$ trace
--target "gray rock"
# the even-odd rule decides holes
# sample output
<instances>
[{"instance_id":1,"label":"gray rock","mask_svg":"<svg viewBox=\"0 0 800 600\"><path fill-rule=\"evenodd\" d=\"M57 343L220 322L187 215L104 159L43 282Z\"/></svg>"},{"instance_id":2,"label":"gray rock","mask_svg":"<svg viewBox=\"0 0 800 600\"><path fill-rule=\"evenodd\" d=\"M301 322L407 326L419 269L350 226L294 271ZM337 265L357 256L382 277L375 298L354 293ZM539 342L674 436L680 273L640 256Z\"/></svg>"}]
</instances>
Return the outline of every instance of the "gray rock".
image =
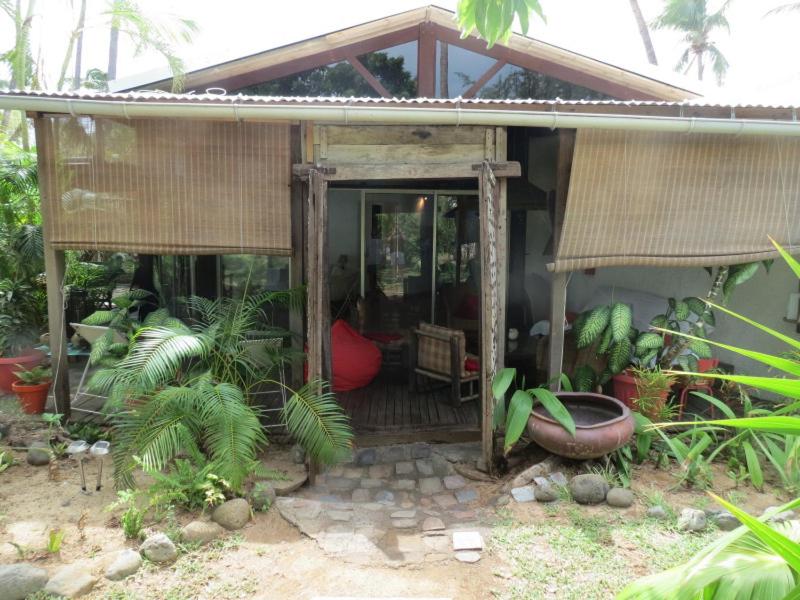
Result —
<instances>
[{"instance_id":1,"label":"gray rock","mask_svg":"<svg viewBox=\"0 0 800 600\"><path fill-rule=\"evenodd\" d=\"M52 454L49 445L44 442L38 441L34 441L29 445L26 459L29 464L35 466L43 466L49 464L51 459Z\"/></svg>"},{"instance_id":2,"label":"gray rock","mask_svg":"<svg viewBox=\"0 0 800 600\"><path fill-rule=\"evenodd\" d=\"M455 490L463 488L467 483L461 475L451 475L443 478L444 487L449 490Z\"/></svg>"},{"instance_id":3,"label":"gray rock","mask_svg":"<svg viewBox=\"0 0 800 600\"><path fill-rule=\"evenodd\" d=\"M787 510L778 513L772 516L769 520L776 523L784 522L795 518L795 512L791 510ZM762 516L767 514L769 512L774 510L779 507L773 506L769 506L763 511Z\"/></svg>"},{"instance_id":4,"label":"gray rock","mask_svg":"<svg viewBox=\"0 0 800 600\"><path fill-rule=\"evenodd\" d=\"M416 509L409 509L407 510L403 510L395 511L390 514L390 517L394 519L401 518L414 518L416 515Z\"/></svg>"},{"instance_id":5,"label":"gray rock","mask_svg":"<svg viewBox=\"0 0 800 600\"><path fill-rule=\"evenodd\" d=\"M534 497L538 502L547 503L556 501L559 497L558 491L553 485L548 482L546 485L537 485L534 489Z\"/></svg>"},{"instance_id":6,"label":"gray rock","mask_svg":"<svg viewBox=\"0 0 800 600\"><path fill-rule=\"evenodd\" d=\"M669 518L669 515L665 508L659 505L656 505L649 508L646 512L647 517L661 520L665 520Z\"/></svg>"},{"instance_id":7,"label":"gray rock","mask_svg":"<svg viewBox=\"0 0 800 600\"><path fill-rule=\"evenodd\" d=\"M452 535L453 550L457 551L466 550L483 550L484 546L483 538L479 532L475 531L455 531Z\"/></svg>"},{"instance_id":8,"label":"gray rock","mask_svg":"<svg viewBox=\"0 0 800 600\"><path fill-rule=\"evenodd\" d=\"M430 444L424 443L413 443L410 449L410 457L413 459L423 459L428 458L431 454L431 448Z\"/></svg>"},{"instance_id":9,"label":"gray rock","mask_svg":"<svg viewBox=\"0 0 800 600\"><path fill-rule=\"evenodd\" d=\"M118 553L116 558L107 568L105 572L105 578L114 581L122 580L138 571L143 562L140 553L130 549L124 549Z\"/></svg>"},{"instance_id":10,"label":"gray rock","mask_svg":"<svg viewBox=\"0 0 800 600\"><path fill-rule=\"evenodd\" d=\"M393 504L395 498L393 493L389 491L385 490L381 490L376 493L374 497L375 502L382 504Z\"/></svg>"},{"instance_id":11,"label":"gray rock","mask_svg":"<svg viewBox=\"0 0 800 600\"><path fill-rule=\"evenodd\" d=\"M414 518L401 518L397 519L393 519L391 520L393 528L402 529L408 529L416 527L418 523L418 520Z\"/></svg>"},{"instance_id":12,"label":"gray rock","mask_svg":"<svg viewBox=\"0 0 800 600\"><path fill-rule=\"evenodd\" d=\"M604 501L608 492L610 487L606 481L602 476L594 474L582 474L573 477L569 484L569 490L572 497L575 501L581 504L598 504Z\"/></svg>"},{"instance_id":13,"label":"gray rock","mask_svg":"<svg viewBox=\"0 0 800 600\"><path fill-rule=\"evenodd\" d=\"M3 600L24 600L27 596L32 595L44 588L48 581L48 575L46 571L27 563L16 563L18 564L0 565L0 597Z\"/></svg>"},{"instance_id":14,"label":"gray rock","mask_svg":"<svg viewBox=\"0 0 800 600\"><path fill-rule=\"evenodd\" d=\"M416 461L416 468L420 475L427 476L434 476L434 469L431 460L427 459L420 459Z\"/></svg>"},{"instance_id":15,"label":"gray rock","mask_svg":"<svg viewBox=\"0 0 800 600\"><path fill-rule=\"evenodd\" d=\"M331 510L327 511L327 515L331 520L341 522L349 522L352 518L354 514L350 511L344 510Z\"/></svg>"},{"instance_id":16,"label":"gray rock","mask_svg":"<svg viewBox=\"0 0 800 600\"><path fill-rule=\"evenodd\" d=\"M352 502L370 502L371 496L371 492L367 489L358 488L352 492Z\"/></svg>"},{"instance_id":17,"label":"gray rock","mask_svg":"<svg viewBox=\"0 0 800 600\"><path fill-rule=\"evenodd\" d=\"M627 508L633 505L635 499L632 491L625 488L616 487L609 490L606 497L606 501L610 506L620 508Z\"/></svg>"},{"instance_id":18,"label":"gray rock","mask_svg":"<svg viewBox=\"0 0 800 600\"><path fill-rule=\"evenodd\" d=\"M333 491L351 491L359 486L361 480L342 477L331 477L326 480L328 488Z\"/></svg>"},{"instance_id":19,"label":"gray rock","mask_svg":"<svg viewBox=\"0 0 800 600\"><path fill-rule=\"evenodd\" d=\"M682 509L682 511L678 519L678 529L685 531L702 531L707 526L707 519L705 513L701 510L689 508Z\"/></svg>"},{"instance_id":20,"label":"gray rock","mask_svg":"<svg viewBox=\"0 0 800 600\"><path fill-rule=\"evenodd\" d=\"M501 507L504 506L508 505L511 499L511 497L507 494L502 494L496 498L495 503L494 501L495 506Z\"/></svg>"},{"instance_id":21,"label":"gray rock","mask_svg":"<svg viewBox=\"0 0 800 600\"><path fill-rule=\"evenodd\" d=\"M453 472L452 467L448 460L443 456L439 454L434 453L431 457L431 463L433 467L434 474L440 477L449 475Z\"/></svg>"},{"instance_id":22,"label":"gray rock","mask_svg":"<svg viewBox=\"0 0 800 600\"><path fill-rule=\"evenodd\" d=\"M445 528L444 522L440 519L436 517L428 517L423 521L422 528L423 532L432 532L443 531Z\"/></svg>"},{"instance_id":23,"label":"gray rock","mask_svg":"<svg viewBox=\"0 0 800 600\"><path fill-rule=\"evenodd\" d=\"M561 463L561 459L552 455L542 461L531 466L520 473L515 477L512 483L512 487L524 487L534 480L535 477L542 477L548 475L554 467Z\"/></svg>"},{"instance_id":24,"label":"gray rock","mask_svg":"<svg viewBox=\"0 0 800 600\"><path fill-rule=\"evenodd\" d=\"M459 504L465 504L473 502L478 500L478 495L475 489L469 488L463 488L455 491L455 497Z\"/></svg>"},{"instance_id":25,"label":"gray rock","mask_svg":"<svg viewBox=\"0 0 800 600\"><path fill-rule=\"evenodd\" d=\"M392 481L391 485L392 489L396 490L409 491L415 489L416 485L416 481L412 479L400 479Z\"/></svg>"},{"instance_id":26,"label":"gray rock","mask_svg":"<svg viewBox=\"0 0 800 600\"><path fill-rule=\"evenodd\" d=\"M163 533L157 533L147 538L140 546L140 551L143 556L152 562L159 563L171 562L177 558L177 549L171 540Z\"/></svg>"},{"instance_id":27,"label":"gray rock","mask_svg":"<svg viewBox=\"0 0 800 600\"><path fill-rule=\"evenodd\" d=\"M369 467L368 472L369 478L378 479L385 479L393 476L394 472L393 465L389 464L377 464Z\"/></svg>"},{"instance_id":28,"label":"gray rock","mask_svg":"<svg viewBox=\"0 0 800 600\"><path fill-rule=\"evenodd\" d=\"M377 461L377 453L375 448L367 448L358 451L355 458L355 463L360 466L365 466L374 465Z\"/></svg>"},{"instance_id":29,"label":"gray rock","mask_svg":"<svg viewBox=\"0 0 800 600\"><path fill-rule=\"evenodd\" d=\"M512 487L511 494L515 501L520 503L531 502L535 500L535 494L533 486L524 486L513 488Z\"/></svg>"},{"instance_id":30,"label":"gray rock","mask_svg":"<svg viewBox=\"0 0 800 600\"><path fill-rule=\"evenodd\" d=\"M477 470L486 473L488 473L488 466L485 459L483 457L479 457L476 461L476 465L475 465Z\"/></svg>"},{"instance_id":31,"label":"gray rock","mask_svg":"<svg viewBox=\"0 0 800 600\"><path fill-rule=\"evenodd\" d=\"M388 463L395 463L401 461L408 460L410 457L410 451L409 447L402 445L395 445L393 446L385 446L380 449L380 456L381 462Z\"/></svg>"},{"instance_id":32,"label":"gray rock","mask_svg":"<svg viewBox=\"0 0 800 600\"><path fill-rule=\"evenodd\" d=\"M269 482L261 481L256 481L249 494L249 500L255 511L267 511L274 502L276 497L276 493L274 488Z\"/></svg>"},{"instance_id":33,"label":"gray rock","mask_svg":"<svg viewBox=\"0 0 800 600\"><path fill-rule=\"evenodd\" d=\"M553 483L554 485L562 487L566 487L568 485L568 481L565 475L560 471L551 473L548 477L549 481Z\"/></svg>"},{"instance_id":34,"label":"gray rock","mask_svg":"<svg viewBox=\"0 0 800 600\"><path fill-rule=\"evenodd\" d=\"M415 473L415 467L413 462L406 461L402 461L395 464L395 471L398 476L406 475L410 475Z\"/></svg>"},{"instance_id":35,"label":"gray rock","mask_svg":"<svg viewBox=\"0 0 800 600\"><path fill-rule=\"evenodd\" d=\"M454 506L458 503L454 495L448 493L446 494L441 494L433 496L432 499L437 506L444 509Z\"/></svg>"},{"instance_id":36,"label":"gray rock","mask_svg":"<svg viewBox=\"0 0 800 600\"><path fill-rule=\"evenodd\" d=\"M365 478L360 481L360 487L367 489L373 489L380 488L386 486L387 481L383 479Z\"/></svg>"},{"instance_id":37,"label":"gray rock","mask_svg":"<svg viewBox=\"0 0 800 600\"><path fill-rule=\"evenodd\" d=\"M50 578L43 591L52 595L67 598L76 598L89 593L97 582L97 578L79 566L77 565L68 565L60 569Z\"/></svg>"},{"instance_id":38,"label":"gray rock","mask_svg":"<svg viewBox=\"0 0 800 600\"><path fill-rule=\"evenodd\" d=\"M218 538L225 534L225 529L215 522L201 521L195 520L184 526L181 530L181 538L184 542L193 543L201 545L205 544Z\"/></svg>"},{"instance_id":39,"label":"gray rock","mask_svg":"<svg viewBox=\"0 0 800 600\"><path fill-rule=\"evenodd\" d=\"M441 479L437 477L428 477L419 479L419 488L420 492L424 495L430 495L435 494L441 492L443 488Z\"/></svg>"},{"instance_id":40,"label":"gray rock","mask_svg":"<svg viewBox=\"0 0 800 600\"><path fill-rule=\"evenodd\" d=\"M741 525L738 519L728 511L720 511L713 516L712 519L718 528L724 531L731 531Z\"/></svg>"},{"instance_id":41,"label":"gray rock","mask_svg":"<svg viewBox=\"0 0 800 600\"><path fill-rule=\"evenodd\" d=\"M236 498L225 502L216 508L212 514L212 520L228 530L234 530L241 529L250 520L251 514L251 510L250 506L246 500L242 498Z\"/></svg>"},{"instance_id":42,"label":"gray rock","mask_svg":"<svg viewBox=\"0 0 800 600\"><path fill-rule=\"evenodd\" d=\"M296 464L304 464L306 459L306 453L303 447L296 443L291 450L291 455L292 461Z\"/></svg>"},{"instance_id":43,"label":"gray rock","mask_svg":"<svg viewBox=\"0 0 800 600\"><path fill-rule=\"evenodd\" d=\"M478 562L481 558L480 552L470 551L455 552L455 557L458 561L466 563L474 563Z\"/></svg>"}]
</instances>

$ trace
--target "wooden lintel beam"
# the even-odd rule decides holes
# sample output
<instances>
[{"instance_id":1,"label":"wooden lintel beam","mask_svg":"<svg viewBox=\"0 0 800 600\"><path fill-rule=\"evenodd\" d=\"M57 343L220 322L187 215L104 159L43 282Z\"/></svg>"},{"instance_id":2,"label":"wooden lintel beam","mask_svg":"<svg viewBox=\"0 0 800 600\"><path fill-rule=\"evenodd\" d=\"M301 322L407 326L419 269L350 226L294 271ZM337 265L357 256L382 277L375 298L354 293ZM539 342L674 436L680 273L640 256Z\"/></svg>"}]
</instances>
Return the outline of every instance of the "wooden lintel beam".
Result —
<instances>
[{"instance_id":1,"label":"wooden lintel beam","mask_svg":"<svg viewBox=\"0 0 800 600\"><path fill-rule=\"evenodd\" d=\"M498 60L484 72L462 96L464 98L473 98L492 77L507 64L507 60Z\"/></svg>"},{"instance_id":2,"label":"wooden lintel beam","mask_svg":"<svg viewBox=\"0 0 800 600\"><path fill-rule=\"evenodd\" d=\"M349 55L347 60L369 84L378 94L385 98L390 98L392 95L355 55Z\"/></svg>"},{"instance_id":3,"label":"wooden lintel beam","mask_svg":"<svg viewBox=\"0 0 800 600\"><path fill-rule=\"evenodd\" d=\"M334 165L321 166L310 164L293 164L293 173L296 178L307 179L309 170L315 170L323 174L327 181L355 181L417 179L473 179L478 177L480 173L481 163L473 164L462 162L453 163L390 163L382 164L372 163L346 164L338 163ZM496 177L517 177L521 175L521 168L520 163L513 161L498 161L490 163Z\"/></svg>"}]
</instances>

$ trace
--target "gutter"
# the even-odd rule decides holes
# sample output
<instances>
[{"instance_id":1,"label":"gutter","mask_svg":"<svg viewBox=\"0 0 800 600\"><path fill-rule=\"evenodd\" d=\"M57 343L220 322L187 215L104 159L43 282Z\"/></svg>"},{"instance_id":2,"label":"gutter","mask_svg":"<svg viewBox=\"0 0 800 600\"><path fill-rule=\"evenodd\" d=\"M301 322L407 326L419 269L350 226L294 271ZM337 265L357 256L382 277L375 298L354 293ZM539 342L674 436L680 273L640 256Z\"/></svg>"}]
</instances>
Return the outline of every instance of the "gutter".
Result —
<instances>
[{"instance_id":1,"label":"gutter","mask_svg":"<svg viewBox=\"0 0 800 600\"><path fill-rule=\"evenodd\" d=\"M788 121L749 120L732 118L668 117L561 112L557 111L532 111L462 108L420 108L399 106L307 105L303 104L281 105L269 105L229 102L153 102L44 97L21 95L0 95L0 109L13 109L46 113L60 113L75 116L91 116L125 118L187 118L232 121L270 121L307 120L322 123L351 124L464 125L544 127L552 129L561 128L580 128L741 135L762 135L792 137L800 137L800 122Z\"/></svg>"}]
</instances>

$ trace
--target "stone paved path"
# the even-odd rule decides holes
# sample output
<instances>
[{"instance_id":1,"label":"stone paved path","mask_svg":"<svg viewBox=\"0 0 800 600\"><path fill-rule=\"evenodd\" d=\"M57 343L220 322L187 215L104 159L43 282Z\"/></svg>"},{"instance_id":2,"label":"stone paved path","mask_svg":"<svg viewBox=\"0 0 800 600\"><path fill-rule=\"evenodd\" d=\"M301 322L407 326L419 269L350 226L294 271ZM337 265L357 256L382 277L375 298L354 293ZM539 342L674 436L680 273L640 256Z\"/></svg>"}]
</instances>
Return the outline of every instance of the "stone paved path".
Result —
<instances>
[{"instance_id":1,"label":"stone paved path","mask_svg":"<svg viewBox=\"0 0 800 600\"><path fill-rule=\"evenodd\" d=\"M452 535L453 531L478 531L485 537L488 532L485 522L489 512L480 504L480 483L468 480L455 472L453 462L473 463L480 454L479 444L458 444L432 445L419 443L362 449L356 452L349 463L332 468L318 477L315 485L303 488L291 497L279 497L275 504L283 517L316 541L324 551L352 562L364 563L379 560L394 565L453 559Z\"/></svg>"}]
</instances>

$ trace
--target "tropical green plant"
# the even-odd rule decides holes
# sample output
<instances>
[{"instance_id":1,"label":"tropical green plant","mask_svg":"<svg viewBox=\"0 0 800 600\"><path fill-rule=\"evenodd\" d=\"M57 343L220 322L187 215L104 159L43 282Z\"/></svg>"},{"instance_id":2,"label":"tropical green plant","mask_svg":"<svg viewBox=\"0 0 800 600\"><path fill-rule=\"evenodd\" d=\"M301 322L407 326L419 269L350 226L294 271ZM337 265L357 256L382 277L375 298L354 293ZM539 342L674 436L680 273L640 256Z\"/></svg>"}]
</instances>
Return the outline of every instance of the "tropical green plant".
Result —
<instances>
[{"instance_id":1,"label":"tropical green plant","mask_svg":"<svg viewBox=\"0 0 800 600\"><path fill-rule=\"evenodd\" d=\"M108 396L117 450L114 454L116 484L125 487L133 486L132 474L137 456L148 470L163 470L178 454L187 453L193 460L214 462L214 473L228 481L234 491L240 490L245 478L260 466L257 451L267 443L259 419L260 411L248 403L248 394L261 384L285 385L270 378L272 370L282 363L289 363L296 354L271 341L289 335L284 330L270 325L264 305L291 305L302 300L302 289L283 292L269 292L240 299L222 298L214 301L193 297L187 303L195 319L191 327L176 319L166 318L158 325L142 326L134 335L129 353L114 365L97 371L90 385ZM326 464L337 461L350 446L352 435L347 416L321 382L310 382L298 390L289 389L283 416L288 429L314 460Z\"/></svg>"},{"instance_id":2,"label":"tropical green plant","mask_svg":"<svg viewBox=\"0 0 800 600\"><path fill-rule=\"evenodd\" d=\"M142 530L147 509L142 509L137 506L137 502L140 492L130 489L126 489L117 491L117 500L108 506L105 510L110 511L122 508L123 511L119 519L124 534L127 539L138 539Z\"/></svg>"},{"instance_id":3,"label":"tropical green plant","mask_svg":"<svg viewBox=\"0 0 800 600\"><path fill-rule=\"evenodd\" d=\"M649 419L662 421L671 419L675 410L668 402L668 396L672 387L677 382L677 377L663 372L660 368L656 367L652 369L635 368L631 370L636 382L637 393L632 400L637 411Z\"/></svg>"},{"instance_id":4,"label":"tropical green plant","mask_svg":"<svg viewBox=\"0 0 800 600\"><path fill-rule=\"evenodd\" d=\"M172 505L177 505L191 511L213 507L225 501L227 496L232 494L231 486L227 481L214 473L215 467L214 462L205 462L202 458L195 460L177 458L165 472L142 465L144 471L153 478L154 482L150 485L147 491L152 506L162 509Z\"/></svg>"},{"instance_id":5,"label":"tropical green plant","mask_svg":"<svg viewBox=\"0 0 800 600\"><path fill-rule=\"evenodd\" d=\"M495 403L493 415L493 427L497 429L504 425L505 434L504 443L504 451L506 455L520 438L526 427L529 418L536 404L541 404L553 418L574 437L576 429L574 421L569 412L555 394L545 387L540 387L528 389L516 389L511 396L506 408L506 395L516 379L516 368L504 368L495 375L492 382L492 392Z\"/></svg>"},{"instance_id":6,"label":"tropical green plant","mask_svg":"<svg viewBox=\"0 0 800 600\"><path fill-rule=\"evenodd\" d=\"M707 59L709 62L717 80L721 85L729 66L728 62L713 39L716 30L730 31L729 23L725 14L730 4L730 0L723 1L716 10L712 10L711 0L667 0L663 11L652 24L656 29L669 29L682 33L686 47L675 67L678 71L688 72L692 67L696 67L698 80L703 81Z\"/></svg>"},{"instance_id":7,"label":"tropical green plant","mask_svg":"<svg viewBox=\"0 0 800 600\"><path fill-rule=\"evenodd\" d=\"M457 16L458 26L462 32L462 38L476 30L481 37L487 41L488 47L492 47L497 41L507 41L510 36L514 19L518 18L523 34L528 32L531 11L545 21L545 16L538 0L459 0L457 7Z\"/></svg>"},{"instance_id":8,"label":"tropical green plant","mask_svg":"<svg viewBox=\"0 0 800 600\"><path fill-rule=\"evenodd\" d=\"M59 553L65 536L65 531L54 529L49 531L47 544L46 549L48 553L55 554Z\"/></svg>"},{"instance_id":9,"label":"tropical green plant","mask_svg":"<svg viewBox=\"0 0 800 600\"><path fill-rule=\"evenodd\" d=\"M85 421L72 421L67 423L64 427L70 438L77 440L83 440L90 444L94 444L97 440L110 441L113 439L109 428L96 423Z\"/></svg>"},{"instance_id":10,"label":"tropical green plant","mask_svg":"<svg viewBox=\"0 0 800 600\"><path fill-rule=\"evenodd\" d=\"M42 365L38 365L28 369L23 368L19 371L15 371L14 374L18 380L26 385L37 385L43 383L52 379L52 369L48 366ZM54 415L60 419L61 415ZM45 415L42 415L44 420Z\"/></svg>"},{"instance_id":11,"label":"tropical green plant","mask_svg":"<svg viewBox=\"0 0 800 600\"><path fill-rule=\"evenodd\" d=\"M4 472L4 471L15 464L15 460L13 456L10 451L0 451L0 473Z\"/></svg>"},{"instance_id":12,"label":"tropical green plant","mask_svg":"<svg viewBox=\"0 0 800 600\"><path fill-rule=\"evenodd\" d=\"M630 584L617 596L617 600L792 600L800 597L798 582L800 576L800 521L766 524L767 520L779 512L800 506L800 498L770 511L759 518L755 518L730 503L712 494L713 498L745 525L727 533L698 553L685 563L660 573L642 578Z\"/></svg>"}]
</instances>

